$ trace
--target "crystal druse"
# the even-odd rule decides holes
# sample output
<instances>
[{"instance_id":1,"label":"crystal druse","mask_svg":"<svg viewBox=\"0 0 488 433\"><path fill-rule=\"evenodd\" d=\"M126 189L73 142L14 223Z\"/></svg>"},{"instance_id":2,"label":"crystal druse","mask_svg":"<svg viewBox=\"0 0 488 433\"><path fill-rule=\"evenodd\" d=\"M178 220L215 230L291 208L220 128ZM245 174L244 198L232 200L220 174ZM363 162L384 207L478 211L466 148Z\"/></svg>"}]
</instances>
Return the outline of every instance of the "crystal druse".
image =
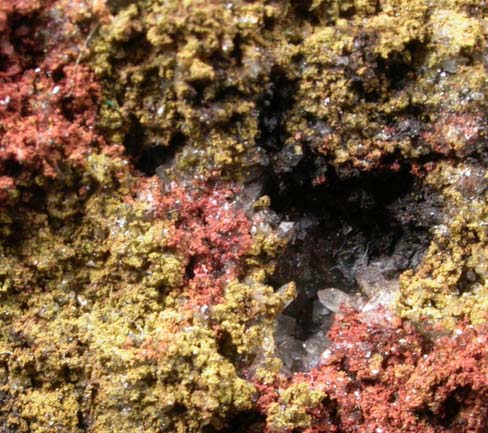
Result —
<instances>
[{"instance_id":1,"label":"crystal druse","mask_svg":"<svg viewBox=\"0 0 488 433\"><path fill-rule=\"evenodd\" d=\"M0 431L7 433L397 433L483 433L488 431L488 153L486 128L488 117L488 4L478 0L0 0Z\"/></svg>"}]
</instances>

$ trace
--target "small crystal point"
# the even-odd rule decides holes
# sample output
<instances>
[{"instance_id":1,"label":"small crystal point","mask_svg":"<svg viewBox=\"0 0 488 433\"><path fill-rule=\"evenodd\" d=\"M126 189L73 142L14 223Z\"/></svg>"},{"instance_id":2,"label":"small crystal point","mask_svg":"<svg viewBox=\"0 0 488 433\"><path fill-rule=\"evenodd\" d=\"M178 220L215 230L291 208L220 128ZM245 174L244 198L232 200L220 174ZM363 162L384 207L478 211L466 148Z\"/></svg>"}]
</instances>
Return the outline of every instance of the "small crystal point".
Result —
<instances>
[{"instance_id":1,"label":"small crystal point","mask_svg":"<svg viewBox=\"0 0 488 433\"><path fill-rule=\"evenodd\" d=\"M312 321L315 324L321 324L324 320L324 319L328 318L331 312L328 308L325 307L323 303L317 300L313 302Z\"/></svg>"},{"instance_id":2,"label":"small crystal point","mask_svg":"<svg viewBox=\"0 0 488 433\"><path fill-rule=\"evenodd\" d=\"M319 291L317 293L319 301L328 309L334 312L338 311L340 306L343 305L354 306L355 303L353 297L338 289L332 288L328 288Z\"/></svg>"}]
</instances>

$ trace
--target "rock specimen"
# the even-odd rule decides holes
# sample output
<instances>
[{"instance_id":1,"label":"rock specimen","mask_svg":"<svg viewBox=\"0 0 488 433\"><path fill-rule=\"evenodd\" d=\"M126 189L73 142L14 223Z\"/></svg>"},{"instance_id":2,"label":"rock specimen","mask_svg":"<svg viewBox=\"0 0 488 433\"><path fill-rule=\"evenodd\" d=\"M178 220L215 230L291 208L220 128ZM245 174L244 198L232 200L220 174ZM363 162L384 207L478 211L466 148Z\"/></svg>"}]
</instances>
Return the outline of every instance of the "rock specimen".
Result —
<instances>
[{"instance_id":1,"label":"rock specimen","mask_svg":"<svg viewBox=\"0 0 488 433\"><path fill-rule=\"evenodd\" d=\"M0 431L24 433L165 433L314 433L339 432L346 433L482 433L488 431L487 226L487 5L482 0L273 0L105 0L1 0L0 11Z\"/></svg>"}]
</instances>

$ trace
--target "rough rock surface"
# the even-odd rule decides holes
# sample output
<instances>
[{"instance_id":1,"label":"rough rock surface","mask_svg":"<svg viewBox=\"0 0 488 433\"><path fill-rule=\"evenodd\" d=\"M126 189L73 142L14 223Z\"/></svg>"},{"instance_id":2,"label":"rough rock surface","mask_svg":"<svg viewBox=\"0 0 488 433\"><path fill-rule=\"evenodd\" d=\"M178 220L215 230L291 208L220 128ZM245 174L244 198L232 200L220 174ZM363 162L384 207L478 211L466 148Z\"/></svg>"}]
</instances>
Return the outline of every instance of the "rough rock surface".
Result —
<instances>
[{"instance_id":1,"label":"rough rock surface","mask_svg":"<svg viewBox=\"0 0 488 433\"><path fill-rule=\"evenodd\" d=\"M252 0L2 0L0 6L0 431L24 433L162 433L296 433L394 433L485 433L488 429L488 355L487 351L488 271L487 72L488 6L482 0Z\"/></svg>"}]
</instances>

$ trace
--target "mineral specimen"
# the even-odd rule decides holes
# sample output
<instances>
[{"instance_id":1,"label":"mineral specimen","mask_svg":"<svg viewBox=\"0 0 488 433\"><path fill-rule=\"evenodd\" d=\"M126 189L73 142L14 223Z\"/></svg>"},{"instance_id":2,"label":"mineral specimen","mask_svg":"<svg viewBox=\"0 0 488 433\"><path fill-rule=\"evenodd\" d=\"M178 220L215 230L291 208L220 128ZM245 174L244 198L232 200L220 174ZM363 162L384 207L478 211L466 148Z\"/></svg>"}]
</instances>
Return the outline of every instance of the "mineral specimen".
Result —
<instances>
[{"instance_id":1,"label":"mineral specimen","mask_svg":"<svg viewBox=\"0 0 488 433\"><path fill-rule=\"evenodd\" d=\"M488 431L488 267L487 74L488 6L483 0L213 0L1 0L0 13L0 431L24 433L165 433L329 433L483 433Z\"/></svg>"}]
</instances>

